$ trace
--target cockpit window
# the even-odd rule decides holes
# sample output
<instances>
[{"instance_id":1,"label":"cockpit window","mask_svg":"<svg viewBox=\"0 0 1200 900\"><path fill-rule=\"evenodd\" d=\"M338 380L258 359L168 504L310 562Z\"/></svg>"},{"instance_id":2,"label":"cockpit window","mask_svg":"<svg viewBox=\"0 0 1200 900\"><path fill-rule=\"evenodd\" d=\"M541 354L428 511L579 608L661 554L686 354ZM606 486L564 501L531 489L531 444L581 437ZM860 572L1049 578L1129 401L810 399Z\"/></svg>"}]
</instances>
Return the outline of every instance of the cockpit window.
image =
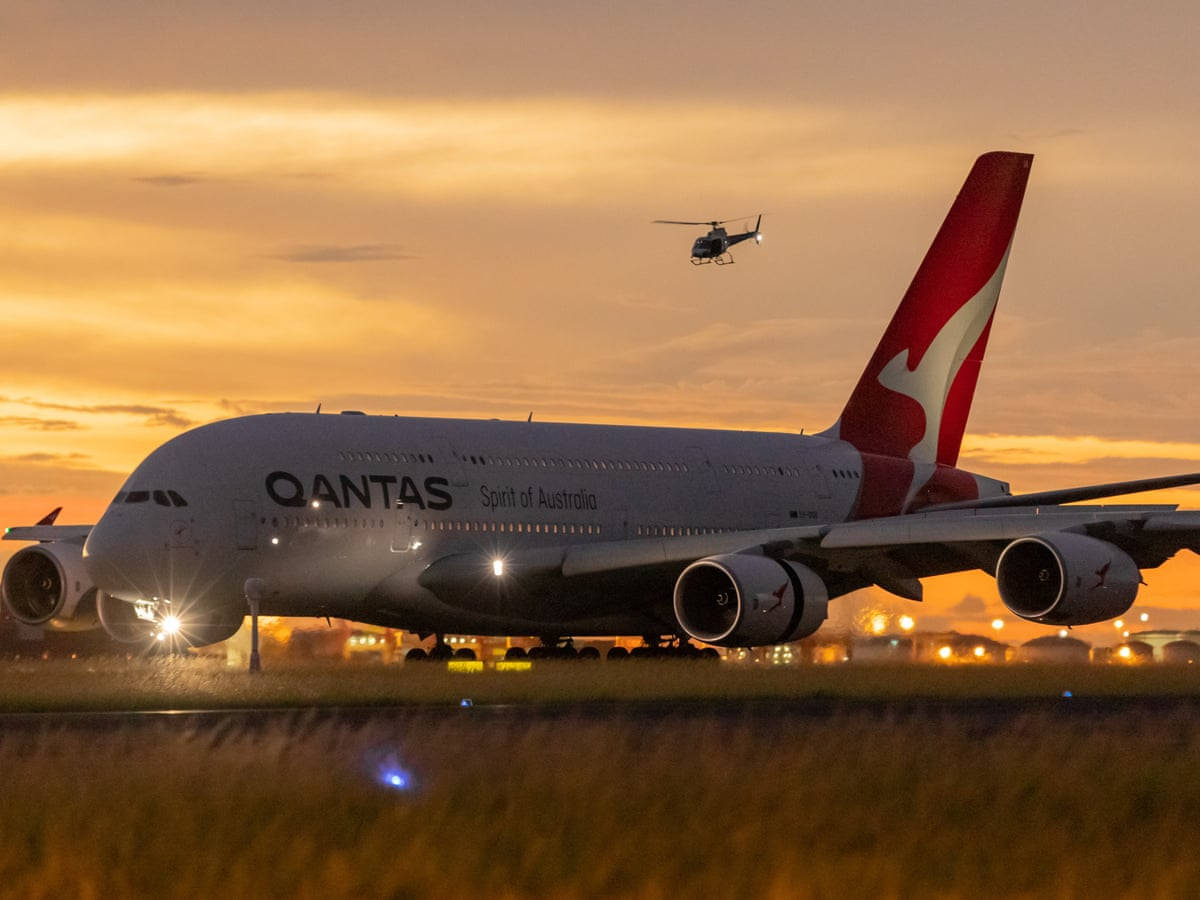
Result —
<instances>
[{"instance_id":1,"label":"cockpit window","mask_svg":"<svg viewBox=\"0 0 1200 900\"><path fill-rule=\"evenodd\" d=\"M149 491L130 491L125 496L124 502L128 504L137 503L144 503L149 501L150 497Z\"/></svg>"},{"instance_id":2,"label":"cockpit window","mask_svg":"<svg viewBox=\"0 0 1200 900\"><path fill-rule=\"evenodd\" d=\"M118 492L111 503L115 504L119 504L124 502L126 496L125 492Z\"/></svg>"},{"instance_id":3,"label":"cockpit window","mask_svg":"<svg viewBox=\"0 0 1200 900\"><path fill-rule=\"evenodd\" d=\"M156 490L153 491L153 498L155 503L161 506L170 506L170 502L166 494L163 490Z\"/></svg>"},{"instance_id":4,"label":"cockpit window","mask_svg":"<svg viewBox=\"0 0 1200 900\"><path fill-rule=\"evenodd\" d=\"M172 503L176 507L185 507L188 505L185 499L177 492L173 490L167 490L167 493Z\"/></svg>"}]
</instances>

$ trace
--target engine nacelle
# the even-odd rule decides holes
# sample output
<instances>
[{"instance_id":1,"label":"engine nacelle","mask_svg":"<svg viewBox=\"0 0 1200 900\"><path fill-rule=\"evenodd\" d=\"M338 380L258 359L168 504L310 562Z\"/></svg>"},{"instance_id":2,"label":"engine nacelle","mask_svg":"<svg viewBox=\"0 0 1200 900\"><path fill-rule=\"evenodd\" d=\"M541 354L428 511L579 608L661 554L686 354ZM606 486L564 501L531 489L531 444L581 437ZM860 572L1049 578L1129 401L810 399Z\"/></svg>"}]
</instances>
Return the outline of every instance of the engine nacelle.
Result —
<instances>
[{"instance_id":1,"label":"engine nacelle","mask_svg":"<svg viewBox=\"0 0 1200 900\"><path fill-rule=\"evenodd\" d=\"M1050 625L1084 625L1107 620L1124 614L1134 603L1141 580L1140 572L1134 560L1116 546L1088 536L1065 532L1056 532L1014 540L1004 549L997 563L996 577L999 594L1008 609L1021 618Z\"/></svg>"},{"instance_id":2,"label":"engine nacelle","mask_svg":"<svg viewBox=\"0 0 1200 900\"><path fill-rule=\"evenodd\" d=\"M82 543L48 542L23 548L13 555L5 567L0 587L5 608L18 621L29 626L45 626L64 631L89 630L97 627L96 590L82 564Z\"/></svg>"},{"instance_id":3,"label":"engine nacelle","mask_svg":"<svg viewBox=\"0 0 1200 900\"><path fill-rule=\"evenodd\" d=\"M674 592L674 611L679 624L688 635L701 642L730 647L743 647L783 643L799 639L815 632L827 617L828 591L820 576L803 565L751 554L728 554L704 558L689 565L678 578Z\"/></svg>"}]
</instances>

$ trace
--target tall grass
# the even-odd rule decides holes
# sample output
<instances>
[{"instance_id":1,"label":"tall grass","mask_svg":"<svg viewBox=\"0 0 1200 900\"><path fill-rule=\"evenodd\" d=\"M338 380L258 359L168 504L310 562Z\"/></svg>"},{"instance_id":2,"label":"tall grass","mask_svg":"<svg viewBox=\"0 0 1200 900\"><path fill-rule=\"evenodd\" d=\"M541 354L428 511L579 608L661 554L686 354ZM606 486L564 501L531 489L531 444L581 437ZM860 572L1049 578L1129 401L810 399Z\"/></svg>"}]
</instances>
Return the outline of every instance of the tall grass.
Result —
<instances>
[{"instance_id":1,"label":"tall grass","mask_svg":"<svg viewBox=\"0 0 1200 900\"><path fill-rule=\"evenodd\" d=\"M492 897L1156 896L1190 896L1199 880L1200 720L1182 710L1160 719L1141 714L1081 721L1034 715L984 729L942 714L894 717L845 714L814 720L695 713L655 719L618 712L608 718L489 716L470 710L449 716L415 712L358 729L300 717L248 731L139 727L97 734L63 729L0 736L0 894L24 897ZM378 779L385 768L403 769L410 787L396 791Z\"/></svg>"},{"instance_id":2,"label":"tall grass","mask_svg":"<svg viewBox=\"0 0 1200 900\"><path fill-rule=\"evenodd\" d=\"M33 711L420 704L446 705L469 695L475 702L557 704L595 701L693 701L699 703L760 699L823 698L833 700L939 698L1054 698L1069 690L1076 698L1121 696L1200 697L1200 667L1138 666L1092 666L1058 667L1015 665L800 666L775 668L699 662L535 663L531 672L454 674L440 664L381 665L332 663L272 664L259 676L228 668L212 660L185 657L128 661L123 658L40 661L0 661L0 712Z\"/></svg>"}]
</instances>

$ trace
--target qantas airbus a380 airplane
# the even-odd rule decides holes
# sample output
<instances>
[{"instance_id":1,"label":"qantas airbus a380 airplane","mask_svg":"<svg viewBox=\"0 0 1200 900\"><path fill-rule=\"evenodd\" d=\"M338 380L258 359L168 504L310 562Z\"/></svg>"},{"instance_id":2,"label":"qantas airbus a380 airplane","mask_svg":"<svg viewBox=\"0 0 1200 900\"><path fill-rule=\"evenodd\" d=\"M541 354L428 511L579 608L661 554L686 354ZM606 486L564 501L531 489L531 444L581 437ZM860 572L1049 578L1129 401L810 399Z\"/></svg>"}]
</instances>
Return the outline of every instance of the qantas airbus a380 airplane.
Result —
<instances>
[{"instance_id":1,"label":"qantas airbus a380 airplane","mask_svg":"<svg viewBox=\"0 0 1200 900\"><path fill-rule=\"evenodd\" d=\"M922 577L977 568L995 575L1000 597L1015 616L1054 626L1092 623L1123 614L1135 600L1143 569L1158 566L1184 547L1200 553L1200 513L1168 506L1063 504L1200 482L1194 474L1013 496L1005 484L955 467L1033 157L994 151L978 158L836 424L819 435L325 414L258 414L204 425L168 441L138 466L94 527L42 525L9 529L7 539L38 541L14 554L3 574L3 601L21 623L67 628L104 627L116 640L143 640L171 616L194 645L226 639L239 628L250 604L265 614L338 617L429 634L535 635L551 641L574 635L670 635L721 646L767 645L799 639L819 629L831 599L870 585L919 601Z\"/></svg>"}]
</instances>

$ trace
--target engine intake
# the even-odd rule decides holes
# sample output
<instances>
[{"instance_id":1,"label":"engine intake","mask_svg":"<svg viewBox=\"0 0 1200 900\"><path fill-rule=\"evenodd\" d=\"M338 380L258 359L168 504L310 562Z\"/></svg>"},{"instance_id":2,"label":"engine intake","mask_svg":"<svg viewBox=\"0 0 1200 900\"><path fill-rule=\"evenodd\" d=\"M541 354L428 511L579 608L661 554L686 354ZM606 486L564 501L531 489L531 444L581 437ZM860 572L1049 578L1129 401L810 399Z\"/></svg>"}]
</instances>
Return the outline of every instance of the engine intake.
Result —
<instances>
[{"instance_id":1,"label":"engine intake","mask_svg":"<svg viewBox=\"0 0 1200 900\"><path fill-rule=\"evenodd\" d=\"M674 612L681 628L697 641L728 647L743 647L786 643L814 633L827 617L828 592L824 583L816 573L801 564L748 554L727 554L701 559L688 566L678 578L674 592Z\"/></svg>"},{"instance_id":2,"label":"engine intake","mask_svg":"<svg viewBox=\"0 0 1200 900\"><path fill-rule=\"evenodd\" d=\"M23 548L13 555L5 567L0 584L0 590L6 610L19 622L33 626L49 625L60 630L85 630L97 627L95 604L96 590L83 569L81 544L52 542Z\"/></svg>"},{"instance_id":3,"label":"engine intake","mask_svg":"<svg viewBox=\"0 0 1200 900\"><path fill-rule=\"evenodd\" d=\"M1051 625L1084 625L1107 620L1122 615L1133 605L1141 580L1140 572L1134 560L1118 547L1094 538L1066 531L1016 539L1004 549L997 563L996 578L1000 597L1011 612L1024 619Z\"/></svg>"}]
</instances>

